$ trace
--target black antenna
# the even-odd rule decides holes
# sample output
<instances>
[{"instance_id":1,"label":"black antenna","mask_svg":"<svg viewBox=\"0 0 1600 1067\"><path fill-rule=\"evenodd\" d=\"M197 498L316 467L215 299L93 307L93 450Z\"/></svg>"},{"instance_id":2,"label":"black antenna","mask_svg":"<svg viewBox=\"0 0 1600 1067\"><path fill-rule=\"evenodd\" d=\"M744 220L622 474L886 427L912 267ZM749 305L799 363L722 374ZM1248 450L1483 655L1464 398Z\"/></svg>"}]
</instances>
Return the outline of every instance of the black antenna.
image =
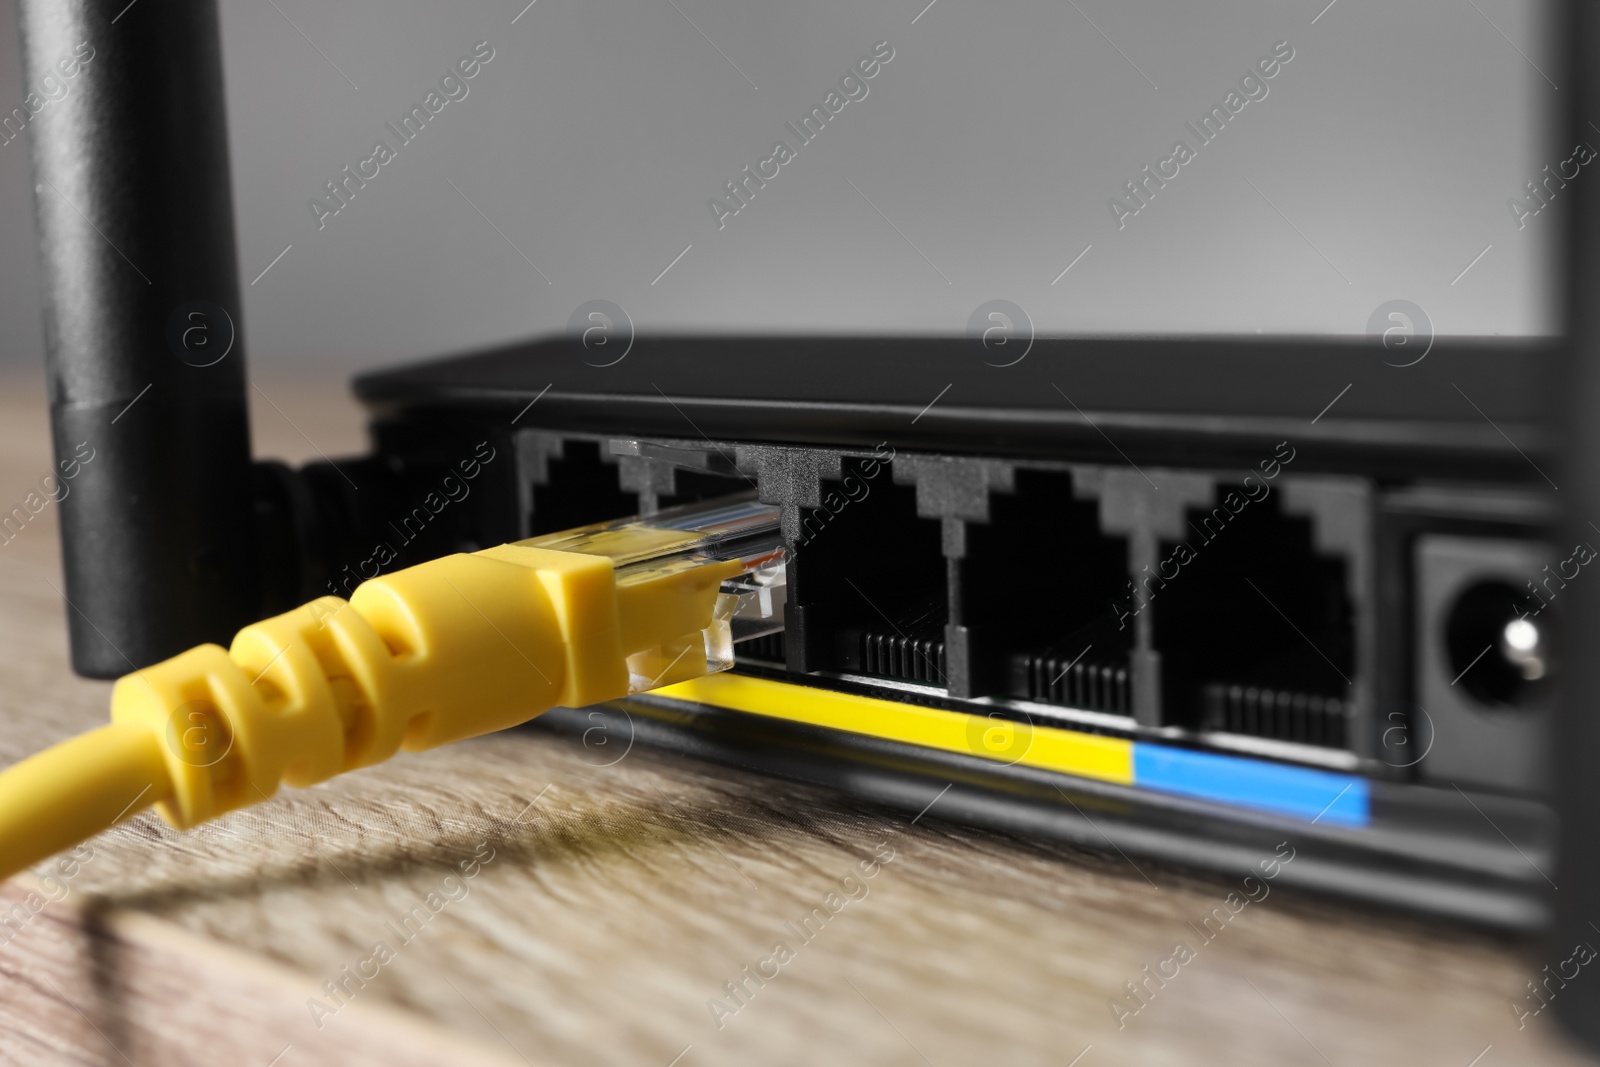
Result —
<instances>
[{"instance_id":1,"label":"black antenna","mask_svg":"<svg viewBox=\"0 0 1600 1067\"><path fill-rule=\"evenodd\" d=\"M216 6L214 0L20 0L18 7L26 85L45 102L30 124L45 308L45 337L54 446L67 494L59 501L73 668L94 677L117 676L207 640L225 641L255 614L261 599L256 577L246 385Z\"/></svg>"}]
</instances>

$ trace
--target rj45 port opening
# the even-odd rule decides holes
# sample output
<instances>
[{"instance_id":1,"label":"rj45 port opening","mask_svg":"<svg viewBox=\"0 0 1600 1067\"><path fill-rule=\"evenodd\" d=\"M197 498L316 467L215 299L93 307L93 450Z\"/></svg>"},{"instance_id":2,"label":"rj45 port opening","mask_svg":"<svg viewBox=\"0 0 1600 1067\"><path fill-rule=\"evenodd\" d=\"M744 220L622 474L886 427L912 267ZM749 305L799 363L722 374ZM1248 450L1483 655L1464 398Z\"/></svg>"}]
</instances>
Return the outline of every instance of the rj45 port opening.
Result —
<instances>
[{"instance_id":1,"label":"rj45 port opening","mask_svg":"<svg viewBox=\"0 0 1600 1067\"><path fill-rule=\"evenodd\" d=\"M592 440L568 439L560 442L560 454L546 458L547 477L544 483L533 488L530 533L536 536L632 515L639 512L639 494L623 490L620 485L618 464L603 454L604 442Z\"/></svg>"},{"instance_id":2,"label":"rj45 port opening","mask_svg":"<svg viewBox=\"0 0 1600 1067\"><path fill-rule=\"evenodd\" d=\"M1189 509L1186 523L1192 536L1182 543L1163 543L1158 576L1140 583L1150 598L1154 646L1161 656L1164 717L1169 724L1335 748L1349 745L1355 641L1354 611L1347 592L1346 560L1321 555L1314 546L1312 520L1282 513L1282 492L1255 501L1242 498L1236 489L1220 487L1212 509Z\"/></svg>"},{"instance_id":3,"label":"rj45 port opening","mask_svg":"<svg viewBox=\"0 0 1600 1067\"><path fill-rule=\"evenodd\" d=\"M790 571L790 601L802 619L804 669L880 675L942 688L949 686L944 633L947 617L947 579L938 520L918 517L915 487L895 485L887 463L849 458L843 462L843 481L821 483L822 508L801 508L800 533ZM794 641L796 627L790 622L788 639Z\"/></svg>"},{"instance_id":4,"label":"rj45 port opening","mask_svg":"<svg viewBox=\"0 0 1600 1067\"><path fill-rule=\"evenodd\" d=\"M1097 501L1076 498L1070 473L1020 470L1015 473L1015 491L990 497L990 522L968 524L964 558L959 565L960 619L968 637L972 695L998 695L1083 709L1128 714L1132 711L1129 662L1132 627L1119 627L1112 604L1127 582L1127 540L1101 535Z\"/></svg>"},{"instance_id":5,"label":"rj45 port opening","mask_svg":"<svg viewBox=\"0 0 1600 1067\"><path fill-rule=\"evenodd\" d=\"M530 533L535 536L711 499L747 489L748 479L717 473L679 468L673 465L609 451L607 439L535 434L528 450L538 458L531 466L535 480L531 488Z\"/></svg>"}]
</instances>

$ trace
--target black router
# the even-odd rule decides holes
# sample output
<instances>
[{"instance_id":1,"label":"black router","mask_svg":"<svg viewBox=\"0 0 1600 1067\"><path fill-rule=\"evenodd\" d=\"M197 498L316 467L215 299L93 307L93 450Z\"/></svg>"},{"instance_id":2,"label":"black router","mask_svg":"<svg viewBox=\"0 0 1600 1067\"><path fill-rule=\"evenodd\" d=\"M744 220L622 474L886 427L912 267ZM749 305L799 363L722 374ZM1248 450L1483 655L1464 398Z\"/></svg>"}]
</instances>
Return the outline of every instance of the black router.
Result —
<instances>
[{"instance_id":1,"label":"black router","mask_svg":"<svg viewBox=\"0 0 1600 1067\"><path fill-rule=\"evenodd\" d=\"M61 508L73 668L110 678L375 574L444 554L743 491L780 507L788 555L786 631L744 645L726 697L638 696L606 709L549 713L544 728L580 734L598 713L641 744L829 786L895 808L985 826L1233 874L1292 847L1281 883L1455 921L1585 940L1600 897L1597 833L1600 671L1600 585L1586 575L1600 540L1600 457L1596 197L1574 182L1575 221L1561 267L1569 321L1561 338L1438 338L1424 360L1402 368L1365 338L1042 338L1001 374L968 337L639 336L624 361L595 359L581 337L557 337L366 375L355 386L372 417L373 455L295 469L251 460L216 15L212 2L153 5L100 45L118 2L19 3L30 82L87 40L97 74L38 121L33 139L55 451L66 460L83 441L96 449ZM1595 5L1563 7L1568 118L1600 113ZM1567 1024L1600 1046L1595 998L1562 997ZM451 492L463 456L476 463L471 492Z\"/></svg>"}]
</instances>

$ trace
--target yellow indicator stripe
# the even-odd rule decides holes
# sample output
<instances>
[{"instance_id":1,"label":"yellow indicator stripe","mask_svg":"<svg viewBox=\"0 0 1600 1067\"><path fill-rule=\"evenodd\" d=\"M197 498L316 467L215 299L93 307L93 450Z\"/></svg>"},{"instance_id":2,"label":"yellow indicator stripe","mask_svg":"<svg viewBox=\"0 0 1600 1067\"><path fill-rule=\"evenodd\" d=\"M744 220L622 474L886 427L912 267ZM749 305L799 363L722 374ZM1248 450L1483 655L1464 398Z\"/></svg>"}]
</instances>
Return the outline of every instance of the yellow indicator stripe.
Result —
<instances>
[{"instance_id":1,"label":"yellow indicator stripe","mask_svg":"<svg viewBox=\"0 0 1600 1067\"><path fill-rule=\"evenodd\" d=\"M720 673L671 685L654 691L662 696L986 758L1005 764L1017 764L1126 785L1133 785L1133 741L883 700L730 673Z\"/></svg>"}]
</instances>

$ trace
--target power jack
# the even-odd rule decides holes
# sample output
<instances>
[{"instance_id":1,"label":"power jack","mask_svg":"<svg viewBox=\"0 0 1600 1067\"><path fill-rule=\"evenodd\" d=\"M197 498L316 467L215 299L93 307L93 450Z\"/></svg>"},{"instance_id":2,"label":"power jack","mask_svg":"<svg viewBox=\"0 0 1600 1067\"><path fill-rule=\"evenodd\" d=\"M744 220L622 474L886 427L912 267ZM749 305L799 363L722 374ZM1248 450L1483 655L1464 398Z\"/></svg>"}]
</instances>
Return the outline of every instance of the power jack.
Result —
<instances>
[{"instance_id":1,"label":"power jack","mask_svg":"<svg viewBox=\"0 0 1600 1067\"><path fill-rule=\"evenodd\" d=\"M1461 593L1449 611L1444 635L1448 657L1458 687L1463 688L1478 702L1491 708L1520 709L1541 704L1551 691L1557 660L1555 649L1556 626L1549 613L1532 614L1524 604L1525 599L1508 583L1493 580L1476 582Z\"/></svg>"}]
</instances>

